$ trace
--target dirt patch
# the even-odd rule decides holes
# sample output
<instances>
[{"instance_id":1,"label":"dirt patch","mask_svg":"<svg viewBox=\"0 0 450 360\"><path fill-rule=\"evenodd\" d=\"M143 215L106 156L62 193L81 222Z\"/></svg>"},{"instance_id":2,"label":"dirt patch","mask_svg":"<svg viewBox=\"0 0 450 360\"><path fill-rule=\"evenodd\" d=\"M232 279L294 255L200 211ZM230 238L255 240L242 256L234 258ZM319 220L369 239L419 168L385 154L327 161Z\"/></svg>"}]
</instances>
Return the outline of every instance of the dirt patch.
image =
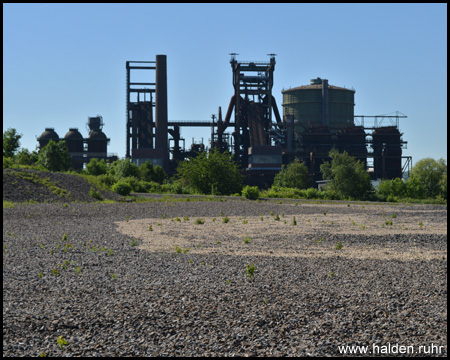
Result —
<instances>
[{"instance_id":1,"label":"dirt patch","mask_svg":"<svg viewBox=\"0 0 450 360\"><path fill-rule=\"evenodd\" d=\"M412 211L403 211L401 216L392 218L387 215L379 216L379 209L374 206L373 210L348 214L301 214L281 216L276 220L276 215L268 216L229 217L229 223L223 223L224 217L218 217L157 219L153 218L117 222L118 231L142 241L141 249L154 252L173 252L177 251L201 254L246 255L284 257L330 257L339 256L358 259L389 259L393 260L432 259L446 257L446 250L433 248L409 239L416 239L424 234L432 234L443 235L447 233L447 223L426 221L422 213L417 215ZM396 241L391 240L396 236L404 240ZM204 224L195 224L199 218ZM338 249L340 243L342 248Z\"/></svg>"}]
</instances>

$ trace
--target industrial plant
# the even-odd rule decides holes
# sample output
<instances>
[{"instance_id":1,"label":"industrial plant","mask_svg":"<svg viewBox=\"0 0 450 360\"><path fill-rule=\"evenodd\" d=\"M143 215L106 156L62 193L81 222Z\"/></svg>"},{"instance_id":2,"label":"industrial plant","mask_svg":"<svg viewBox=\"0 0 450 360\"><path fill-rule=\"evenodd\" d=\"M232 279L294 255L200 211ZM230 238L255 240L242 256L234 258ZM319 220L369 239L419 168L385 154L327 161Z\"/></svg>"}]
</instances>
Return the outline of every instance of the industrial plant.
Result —
<instances>
[{"instance_id":1,"label":"industrial plant","mask_svg":"<svg viewBox=\"0 0 450 360\"><path fill-rule=\"evenodd\" d=\"M224 119L219 105L218 114L211 115L211 120L196 121L168 120L167 71L167 55L157 55L155 61L126 61L126 149L125 156L138 165L148 161L161 166L170 175L174 174L178 163L203 151L215 149L231 152L245 175L245 183L265 187L270 186L283 164L287 165L296 159L305 163L315 184L322 179L320 165L329 159L329 151L333 148L347 152L363 163L373 179L389 179L401 177L410 171L412 157L401 155L406 145L399 130L399 119L407 117L402 114L369 116L354 114L355 90L328 84L328 79L317 78L310 80L310 84L282 90L282 117L272 90L274 82L275 54L269 54L269 61L238 61L232 52L230 61L232 72L232 90L229 104ZM80 169L93 158L113 160L118 156L107 156L107 145L109 140L102 131L103 123L101 116L88 117L89 136L85 140L76 128L71 128L62 140L54 130L48 127L38 139L41 149L50 139L66 141L72 160L74 169ZM207 145L192 143L189 150L185 149L185 139L180 136L182 127L209 127L212 135ZM133 72L144 72L147 82L131 82Z\"/></svg>"}]
</instances>

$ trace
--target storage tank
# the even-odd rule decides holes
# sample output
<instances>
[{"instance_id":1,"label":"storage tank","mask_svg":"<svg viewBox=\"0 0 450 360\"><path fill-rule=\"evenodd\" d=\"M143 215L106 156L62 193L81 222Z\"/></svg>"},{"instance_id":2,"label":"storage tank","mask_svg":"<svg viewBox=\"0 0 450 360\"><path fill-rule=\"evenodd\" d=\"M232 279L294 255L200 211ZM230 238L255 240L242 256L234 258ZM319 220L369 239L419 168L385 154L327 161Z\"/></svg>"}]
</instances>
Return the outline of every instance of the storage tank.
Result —
<instances>
[{"instance_id":1,"label":"storage tank","mask_svg":"<svg viewBox=\"0 0 450 360\"><path fill-rule=\"evenodd\" d=\"M47 145L50 140L57 142L60 140L59 136L54 130L54 128L45 128L45 130L37 139L39 143L39 146L40 150L45 146Z\"/></svg>"},{"instance_id":2,"label":"storage tank","mask_svg":"<svg viewBox=\"0 0 450 360\"><path fill-rule=\"evenodd\" d=\"M95 157L100 159L107 156L107 144L109 140L104 133L100 130L92 130L89 134L87 141L87 154L89 158Z\"/></svg>"},{"instance_id":3,"label":"storage tank","mask_svg":"<svg viewBox=\"0 0 450 360\"><path fill-rule=\"evenodd\" d=\"M65 134L64 139L66 143L69 153L72 159L72 169L77 170L81 170L83 167L83 144L84 140L83 137L77 128L69 128L69 131Z\"/></svg>"},{"instance_id":4,"label":"storage tank","mask_svg":"<svg viewBox=\"0 0 450 360\"><path fill-rule=\"evenodd\" d=\"M389 126L385 127L380 127L374 130L372 134L372 142L374 161L374 174L375 178L382 178L387 179L402 178L402 166L401 162L402 150L402 144L401 135L402 135L396 126Z\"/></svg>"},{"instance_id":5,"label":"storage tank","mask_svg":"<svg viewBox=\"0 0 450 360\"><path fill-rule=\"evenodd\" d=\"M355 90L352 90L327 84L329 80L318 78L311 80L310 85L301 86L282 91L283 97L283 119L292 114L295 124L294 131L302 133L304 128L324 125L329 126L331 131L336 134L337 129L354 124L354 98Z\"/></svg>"}]
</instances>

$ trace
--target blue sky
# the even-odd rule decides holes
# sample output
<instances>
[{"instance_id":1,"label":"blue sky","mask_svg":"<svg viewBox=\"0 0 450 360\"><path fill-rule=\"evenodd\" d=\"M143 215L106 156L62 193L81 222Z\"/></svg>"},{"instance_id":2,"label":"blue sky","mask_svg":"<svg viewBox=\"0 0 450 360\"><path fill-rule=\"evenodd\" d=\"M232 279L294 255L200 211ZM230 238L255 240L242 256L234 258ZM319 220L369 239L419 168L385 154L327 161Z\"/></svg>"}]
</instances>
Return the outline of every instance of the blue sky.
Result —
<instances>
[{"instance_id":1,"label":"blue sky","mask_svg":"<svg viewBox=\"0 0 450 360\"><path fill-rule=\"evenodd\" d=\"M310 79L320 77L328 79L330 84L355 89L355 115L378 115L400 111L409 117L400 121L400 130L408 144L402 155L413 156L413 164L424 157L447 158L447 4L234 4L3 4L3 130L12 127L22 134L21 146L33 150L37 145L36 138L48 127L53 127L61 138L71 127L77 127L85 138L88 134L86 126L88 116L103 115L104 132L111 140L107 151L124 157L126 146L126 78L125 64L127 60L154 60L157 54L167 54L169 120L209 120L221 105L224 115L233 92L229 52L238 53L237 60L269 61L269 53L277 53L273 93L281 113L282 89L309 84ZM210 129L181 128L187 148L194 136L196 142L209 140Z\"/></svg>"}]
</instances>

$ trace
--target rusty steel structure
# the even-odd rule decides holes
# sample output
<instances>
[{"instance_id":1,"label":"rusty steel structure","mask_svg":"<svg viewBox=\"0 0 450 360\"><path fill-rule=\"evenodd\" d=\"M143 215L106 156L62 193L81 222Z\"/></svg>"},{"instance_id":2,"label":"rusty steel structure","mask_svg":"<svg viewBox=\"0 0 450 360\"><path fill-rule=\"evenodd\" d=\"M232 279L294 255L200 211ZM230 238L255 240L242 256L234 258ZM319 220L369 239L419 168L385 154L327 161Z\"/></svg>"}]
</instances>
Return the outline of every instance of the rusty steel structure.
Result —
<instances>
[{"instance_id":1,"label":"rusty steel structure","mask_svg":"<svg viewBox=\"0 0 450 360\"><path fill-rule=\"evenodd\" d=\"M372 116L354 115L354 90L328 84L328 79L312 78L310 84L283 90L283 118L279 113L276 100L272 93L274 82L275 54L269 54L269 61L238 61L235 53L231 53L232 84L233 92L224 119L221 106L216 114L212 115L210 120L168 120L167 55L156 55L155 61L126 61L126 149L125 156L138 165L148 161L161 166L170 175L176 173L177 162L196 156L199 152L214 149L231 152L246 177L246 183L265 187L270 186L275 175L286 165L297 159L308 165L310 178L316 182L322 180L320 165L329 159L329 151L334 148L347 152L365 165L373 179L402 177L406 169L409 173L413 158L401 154L407 143L402 139L399 127L399 119L407 116L400 113ZM106 153L109 140L102 131L103 122L101 117L88 117L89 135L85 140L76 128L70 128L64 139L68 145L75 169L79 169L92 158L115 159ZM189 151L185 149L185 139L181 137L181 127L209 127L211 131L210 145L193 141ZM51 139L57 141L61 140L53 128L47 128L38 139L41 149ZM142 76L135 80L136 73Z\"/></svg>"},{"instance_id":2,"label":"rusty steel structure","mask_svg":"<svg viewBox=\"0 0 450 360\"><path fill-rule=\"evenodd\" d=\"M236 61L236 53L232 53L230 62L232 70L232 80L234 93L231 99L223 122L221 118L221 111L219 111L219 118L217 124L217 142L213 141L220 148L224 148L223 137L225 131L230 124L231 117L234 110L234 130L232 134L234 142L233 146L235 159L243 168L247 168L249 159L248 149L260 146L268 146L272 145L271 131L275 125L272 122L272 111L276 119L276 125L281 129L283 126L274 96L272 95L273 81L273 75L275 68L275 54L270 54L270 62L242 61Z\"/></svg>"}]
</instances>

